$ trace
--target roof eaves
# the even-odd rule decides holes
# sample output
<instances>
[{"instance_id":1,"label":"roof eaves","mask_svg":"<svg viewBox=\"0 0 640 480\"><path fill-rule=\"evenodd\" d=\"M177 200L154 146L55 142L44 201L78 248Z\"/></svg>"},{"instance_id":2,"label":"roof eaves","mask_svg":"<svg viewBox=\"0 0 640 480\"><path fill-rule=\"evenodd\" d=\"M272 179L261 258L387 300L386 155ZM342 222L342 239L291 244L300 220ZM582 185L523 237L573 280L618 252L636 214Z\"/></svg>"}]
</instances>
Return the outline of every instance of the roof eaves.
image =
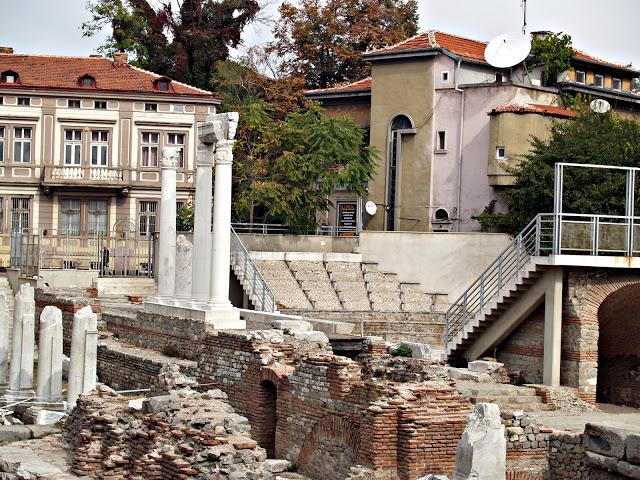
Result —
<instances>
[{"instance_id":1,"label":"roof eaves","mask_svg":"<svg viewBox=\"0 0 640 480\"><path fill-rule=\"evenodd\" d=\"M632 92L623 91L619 90L615 90L581 84L574 82L559 82L557 85L560 90L567 89L577 91L583 93L596 94L600 96L608 97L614 99L619 99L623 96L623 100L628 100L636 103L640 103L640 96Z\"/></svg>"},{"instance_id":2,"label":"roof eaves","mask_svg":"<svg viewBox=\"0 0 640 480\"><path fill-rule=\"evenodd\" d=\"M439 47L427 48L413 49L375 52L370 52L362 54L362 58L368 61L387 60L389 59L404 58L425 57L434 56L438 54L443 53L443 49Z\"/></svg>"},{"instance_id":3,"label":"roof eaves","mask_svg":"<svg viewBox=\"0 0 640 480\"><path fill-rule=\"evenodd\" d=\"M366 97L371 95L371 88L363 88L361 89L349 89L329 91L316 91L318 92L310 91L303 93L307 98L318 99L338 98L361 97Z\"/></svg>"}]
</instances>

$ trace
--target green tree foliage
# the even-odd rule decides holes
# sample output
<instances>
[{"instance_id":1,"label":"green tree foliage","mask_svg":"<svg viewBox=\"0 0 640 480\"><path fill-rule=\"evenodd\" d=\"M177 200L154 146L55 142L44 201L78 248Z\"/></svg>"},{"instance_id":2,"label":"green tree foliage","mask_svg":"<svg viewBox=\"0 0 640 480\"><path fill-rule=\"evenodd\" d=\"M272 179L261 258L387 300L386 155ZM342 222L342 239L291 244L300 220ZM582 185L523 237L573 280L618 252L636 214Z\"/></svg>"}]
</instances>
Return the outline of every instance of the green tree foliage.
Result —
<instances>
[{"instance_id":1,"label":"green tree foliage","mask_svg":"<svg viewBox=\"0 0 640 480\"><path fill-rule=\"evenodd\" d=\"M176 230L179 232L188 232L193 230L194 223L195 205L192 203L187 203L181 208L177 211L176 220Z\"/></svg>"},{"instance_id":2,"label":"green tree foliage","mask_svg":"<svg viewBox=\"0 0 640 480\"><path fill-rule=\"evenodd\" d=\"M240 133L236 150L234 208L236 218L249 219L254 211L260 211L265 222L289 225L295 233L305 233L317 227L316 216L330 207L329 197L340 186L350 191L363 194L365 183L371 178L374 168L374 155L372 147L363 147L365 131L346 117L328 117L318 105L314 104L289 115L283 120L277 120L270 115L269 105L263 102L256 102L245 107L240 120L246 125Z\"/></svg>"},{"instance_id":3,"label":"green tree foliage","mask_svg":"<svg viewBox=\"0 0 640 480\"><path fill-rule=\"evenodd\" d=\"M571 60L576 53L572 46L572 40L570 36L561 32L551 34L545 37L534 37L532 41L532 46L531 53L534 65L542 65L544 69L542 74L545 84L551 85L556 83L558 75L571 68Z\"/></svg>"},{"instance_id":4,"label":"green tree foliage","mask_svg":"<svg viewBox=\"0 0 640 480\"><path fill-rule=\"evenodd\" d=\"M92 36L105 27L110 28L111 34L99 51L109 56L120 49L133 55L135 65L207 90L211 90L211 79L216 62L229 58L229 49L239 45L243 28L255 18L259 10L257 0L183 0L176 3L168 0L90 0L87 7L92 19L82 25L83 35Z\"/></svg>"},{"instance_id":5,"label":"green tree foliage","mask_svg":"<svg viewBox=\"0 0 640 480\"><path fill-rule=\"evenodd\" d=\"M281 68L283 74L303 77L309 88L323 88L339 82L358 80L367 75L370 67L359 56L366 50L388 46L416 34L418 27L417 0L303 0L294 2L285 1L280 8L280 17L274 28L274 40L267 49L284 59Z\"/></svg>"},{"instance_id":6,"label":"green tree foliage","mask_svg":"<svg viewBox=\"0 0 640 480\"><path fill-rule=\"evenodd\" d=\"M584 103L578 107L579 115L573 120L555 122L551 128L551 135L547 141L534 137L531 142L532 150L512 172L515 177L515 185L503 193L509 208L508 213L494 213L495 203L489 205L482 214L477 217L484 229L493 228L517 234L536 214L553 211L554 179L554 164L560 162L640 167L640 122L623 118L611 112L600 114L592 112ZM570 213L624 215L625 187L625 175L619 172L592 169L566 168L564 176L563 211ZM636 209L640 207L640 194L636 191Z\"/></svg>"}]
</instances>

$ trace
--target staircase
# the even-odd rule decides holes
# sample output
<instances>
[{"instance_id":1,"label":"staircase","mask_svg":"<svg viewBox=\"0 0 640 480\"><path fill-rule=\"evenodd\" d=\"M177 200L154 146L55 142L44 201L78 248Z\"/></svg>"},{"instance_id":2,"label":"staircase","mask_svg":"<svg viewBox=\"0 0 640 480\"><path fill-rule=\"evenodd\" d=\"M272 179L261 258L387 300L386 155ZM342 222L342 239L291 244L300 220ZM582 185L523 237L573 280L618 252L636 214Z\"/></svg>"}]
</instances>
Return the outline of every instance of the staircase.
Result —
<instances>
[{"instance_id":1,"label":"staircase","mask_svg":"<svg viewBox=\"0 0 640 480\"><path fill-rule=\"evenodd\" d=\"M231 265L234 273L241 284L245 293L256 310L266 312L277 312L277 307L274 295L246 249L239 238L232 226L231 229Z\"/></svg>"},{"instance_id":2,"label":"staircase","mask_svg":"<svg viewBox=\"0 0 640 480\"><path fill-rule=\"evenodd\" d=\"M445 352L450 359L460 356L508 310L529 291L546 269L547 259L553 248L553 219L539 214L522 231L514 240L489 266L482 274L460 297L449 309L446 315ZM539 294L526 299L532 304L524 306L523 313L534 308L541 300Z\"/></svg>"}]
</instances>

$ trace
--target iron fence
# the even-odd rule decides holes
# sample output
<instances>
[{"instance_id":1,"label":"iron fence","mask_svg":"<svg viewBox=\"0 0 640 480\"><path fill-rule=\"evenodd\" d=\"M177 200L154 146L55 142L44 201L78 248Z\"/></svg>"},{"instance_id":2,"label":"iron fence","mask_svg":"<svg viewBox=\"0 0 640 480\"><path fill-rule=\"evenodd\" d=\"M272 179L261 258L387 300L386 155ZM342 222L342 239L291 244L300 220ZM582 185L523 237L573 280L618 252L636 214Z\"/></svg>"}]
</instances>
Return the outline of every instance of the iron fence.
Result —
<instances>
[{"instance_id":1,"label":"iron fence","mask_svg":"<svg viewBox=\"0 0 640 480\"><path fill-rule=\"evenodd\" d=\"M237 233L273 234L289 234L293 233L292 227L282 224L250 223L233 223L232 226ZM359 231L356 227L352 227L325 225L321 225L314 229L309 229L303 232L295 232L298 234L332 236L359 236Z\"/></svg>"},{"instance_id":2,"label":"iron fence","mask_svg":"<svg viewBox=\"0 0 640 480\"><path fill-rule=\"evenodd\" d=\"M112 276L117 277L142 276L153 277L154 235L141 235L124 232L98 232L91 234L49 231L44 230L38 233L13 232L11 236L10 265L21 270L24 275L38 276L41 269L68 270L72 269L83 270L97 270L102 277Z\"/></svg>"}]
</instances>

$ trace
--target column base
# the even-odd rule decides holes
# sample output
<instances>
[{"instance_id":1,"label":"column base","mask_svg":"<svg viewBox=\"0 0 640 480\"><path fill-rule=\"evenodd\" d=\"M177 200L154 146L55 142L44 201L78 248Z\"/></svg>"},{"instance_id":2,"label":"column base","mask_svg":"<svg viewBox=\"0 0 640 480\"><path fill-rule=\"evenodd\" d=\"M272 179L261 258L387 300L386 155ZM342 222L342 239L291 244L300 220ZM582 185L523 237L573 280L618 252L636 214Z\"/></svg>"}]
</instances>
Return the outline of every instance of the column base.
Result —
<instances>
[{"instance_id":1,"label":"column base","mask_svg":"<svg viewBox=\"0 0 640 480\"><path fill-rule=\"evenodd\" d=\"M6 405L30 399L35 399L36 393L32 390L12 390L8 389L5 393L0 399L0 404Z\"/></svg>"},{"instance_id":2,"label":"column base","mask_svg":"<svg viewBox=\"0 0 640 480\"><path fill-rule=\"evenodd\" d=\"M169 305L152 301L143 303L145 312L157 315L175 317L187 320L192 320L206 322L212 325L215 330L224 329L242 330L246 329L246 322L240 319L239 310L232 306L222 309L218 308L214 308L208 305L196 307L192 306L189 307L185 306Z\"/></svg>"},{"instance_id":3,"label":"column base","mask_svg":"<svg viewBox=\"0 0 640 480\"><path fill-rule=\"evenodd\" d=\"M60 403L49 403L46 405L40 405L28 408L23 414L23 421L25 424L40 425L52 425L56 423L68 413L66 411L67 407L66 402L62 402Z\"/></svg>"}]
</instances>

